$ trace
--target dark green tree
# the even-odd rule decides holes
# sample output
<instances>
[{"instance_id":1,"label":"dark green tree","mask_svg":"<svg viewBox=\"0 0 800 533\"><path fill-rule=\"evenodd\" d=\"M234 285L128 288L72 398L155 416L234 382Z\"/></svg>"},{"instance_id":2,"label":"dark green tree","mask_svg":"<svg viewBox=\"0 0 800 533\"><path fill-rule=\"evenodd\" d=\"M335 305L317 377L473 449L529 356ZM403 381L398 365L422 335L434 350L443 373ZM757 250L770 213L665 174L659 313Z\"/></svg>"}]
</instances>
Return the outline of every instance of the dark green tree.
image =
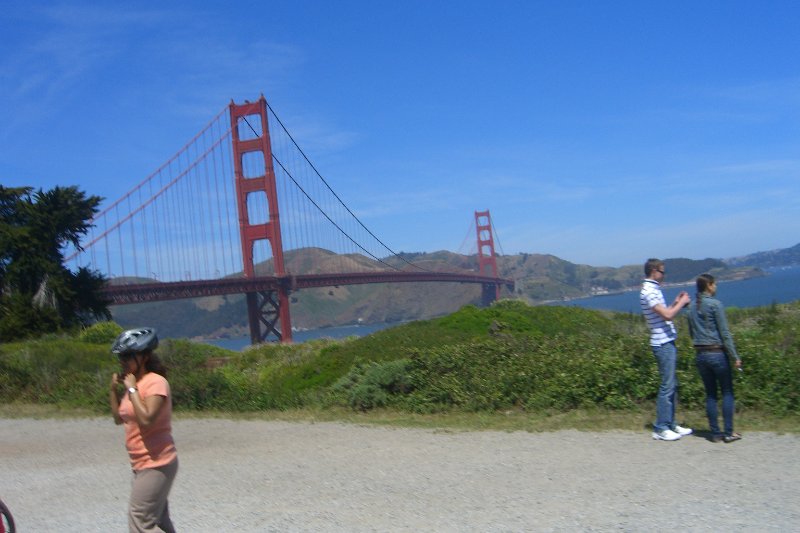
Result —
<instances>
[{"instance_id":1,"label":"dark green tree","mask_svg":"<svg viewBox=\"0 0 800 533\"><path fill-rule=\"evenodd\" d=\"M30 187L8 188L0 186L0 341L33 336L79 325L86 325L97 319L110 319L107 302L103 300L99 292L106 280L101 273L81 267L75 273L64 265L63 249L69 244L80 250L80 239L91 227L90 222L101 200L98 196L87 196L76 187L56 187L49 191L35 190Z\"/></svg>"}]
</instances>

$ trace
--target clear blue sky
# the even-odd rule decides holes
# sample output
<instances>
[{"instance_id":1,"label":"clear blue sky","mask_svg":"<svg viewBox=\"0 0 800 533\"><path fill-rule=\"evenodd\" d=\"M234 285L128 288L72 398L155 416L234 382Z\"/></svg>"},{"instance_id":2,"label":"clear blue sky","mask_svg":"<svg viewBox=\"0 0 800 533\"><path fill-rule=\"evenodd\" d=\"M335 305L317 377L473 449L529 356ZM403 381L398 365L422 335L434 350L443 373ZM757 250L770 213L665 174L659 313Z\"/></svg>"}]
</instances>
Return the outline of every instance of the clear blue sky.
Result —
<instances>
[{"instance_id":1,"label":"clear blue sky","mask_svg":"<svg viewBox=\"0 0 800 533\"><path fill-rule=\"evenodd\" d=\"M750 2L440 1L67 2L9 1L0 12L0 183L6 186L74 185L113 201L163 163L229 103L264 95L327 180L363 222L396 251L458 250L476 211L490 208L503 253L548 253L576 263L615 266L641 263L648 257L724 258L798 244L800 235L800 3L791 1Z\"/></svg>"}]
</instances>

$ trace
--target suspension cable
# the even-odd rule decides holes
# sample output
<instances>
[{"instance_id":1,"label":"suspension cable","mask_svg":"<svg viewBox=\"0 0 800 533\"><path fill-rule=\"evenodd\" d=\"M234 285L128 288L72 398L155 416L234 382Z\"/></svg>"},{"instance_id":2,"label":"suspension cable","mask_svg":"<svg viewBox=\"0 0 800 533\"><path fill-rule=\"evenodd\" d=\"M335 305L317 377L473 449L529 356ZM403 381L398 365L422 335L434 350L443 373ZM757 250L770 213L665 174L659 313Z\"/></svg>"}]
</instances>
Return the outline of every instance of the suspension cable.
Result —
<instances>
[{"instance_id":1,"label":"suspension cable","mask_svg":"<svg viewBox=\"0 0 800 533\"><path fill-rule=\"evenodd\" d=\"M374 255L357 242L340 227L309 195L303 188L294 178L278 159L273 154L273 159L281 168L296 186L317 209L344 235L354 244L375 260L383 264L392 269L400 271L401 270L387 263Z\"/></svg>"},{"instance_id":2,"label":"suspension cable","mask_svg":"<svg viewBox=\"0 0 800 533\"><path fill-rule=\"evenodd\" d=\"M266 103L267 107L292 142L319 178L339 202L358 223L366 231L379 243L394 256L411 266L420 270L429 271L426 269L410 262L393 250L382 241L370 230L359 219L341 199L316 168L298 144L277 115L267 101Z\"/></svg>"},{"instance_id":3,"label":"suspension cable","mask_svg":"<svg viewBox=\"0 0 800 533\"><path fill-rule=\"evenodd\" d=\"M500 249L502 255L505 255L505 253L500 242L498 233L496 231L494 222L492 218L491 213L489 213L489 218L495 240L497 240L498 246Z\"/></svg>"},{"instance_id":4,"label":"suspension cable","mask_svg":"<svg viewBox=\"0 0 800 533\"><path fill-rule=\"evenodd\" d=\"M471 250L471 245L469 249L466 248L466 242L473 242L474 244L474 239L470 240L470 237L473 236L475 229L475 225L474 220L472 220L467 230L467 232L458 249L458 253L462 253L462 251L464 255L468 255Z\"/></svg>"},{"instance_id":5,"label":"suspension cable","mask_svg":"<svg viewBox=\"0 0 800 533\"><path fill-rule=\"evenodd\" d=\"M322 209L320 205L309 195L277 157L273 153L272 158L281 168L284 172L295 185L317 209L328 220L349 240L368 255L380 263L394 270L400 271L400 269L387 263L370 252L360 244L352 237ZM363 228L395 256L400 258L407 263L421 270L426 270L421 267L414 265L398 255L384 244L367 228L358 219L333 190L316 169L274 112L269 108L295 146L328 189ZM241 117L251 130L255 136L259 135L245 116Z\"/></svg>"}]
</instances>

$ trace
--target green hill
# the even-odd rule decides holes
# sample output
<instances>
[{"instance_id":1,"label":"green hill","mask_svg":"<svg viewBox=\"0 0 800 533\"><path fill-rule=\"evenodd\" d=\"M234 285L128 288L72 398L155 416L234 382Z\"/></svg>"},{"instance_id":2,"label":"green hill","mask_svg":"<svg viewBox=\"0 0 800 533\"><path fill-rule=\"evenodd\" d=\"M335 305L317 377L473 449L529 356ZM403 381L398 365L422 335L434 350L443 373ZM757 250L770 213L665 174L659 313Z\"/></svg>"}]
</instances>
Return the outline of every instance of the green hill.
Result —
<instances>
[{"instance_id":1,"label":"green hill","mask_svg":"<svg viewBox=\"0 0 800 533\"><path fill-rule=\"evenodd\" d=\"M628 410L652 407L659 381L643 321L639 315L607 313L570 307L531 306L519 301L503 300L484 310L469 305L450 315L431 320L413 322L360 338L313 341L296 345L262 345L238 353L182 340L165 340L157 351L167 366L177 411L253 412L274 409L342 409L368 410L381 407L404 413L475 412L566 412L576 409ZM80 407L99 413L107 412L108 377L119 367L107 351L118 328L105 323L91 328L78 337L48 337L33 341L0 345L0 402L44 404L66 408ZM728 317L746 371L736 375L737 408L780 416L800 416L800 395L796 394L800 374L800 343L796 334L800 303L751 309L731 309ZM679 336L679 376L682 408L703 410L704 388L695 370L689 338ZM682 317L678 329L686 331Z\"/></svg>"},{"instance_id":2,"label":"green hill","mask_svg":"<svg viewBox=\"0 0 800 533\"><path fill-rule=\"evenodd\" d=\"M729 259L725 262L731 266L748 266L762 268L770 268L800 265L800 243L790 248L781 249L763 252L759 252L744 256Z\"/></svg>"}]
</instances>

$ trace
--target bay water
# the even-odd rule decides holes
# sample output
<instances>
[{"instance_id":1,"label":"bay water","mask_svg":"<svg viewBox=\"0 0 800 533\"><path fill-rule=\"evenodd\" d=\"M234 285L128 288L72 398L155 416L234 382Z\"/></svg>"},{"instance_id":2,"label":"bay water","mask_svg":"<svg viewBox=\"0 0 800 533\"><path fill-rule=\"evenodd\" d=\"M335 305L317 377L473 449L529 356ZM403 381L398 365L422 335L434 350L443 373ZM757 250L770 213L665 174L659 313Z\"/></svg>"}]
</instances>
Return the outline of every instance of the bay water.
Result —
<instances>
[{"instance_id":1,"label":"bay water","mask_svg":"<svg viewBox=\"0 0 800 533\"><path fill-rule=\"evenodd\" d=\"M726 308L735 307L744 308L766 306L776 303L789 303L800 299L800 266L766 270L767 276L735 281L718 281L716 298L720 300ZM576 299L552 304L552 305L571 306L610 311L640 313L639 288L627 292ZM662 289L667 303L670 304L682 289L688 292L694 300L696 290L693 282L688 285L666 286Z\"/></svg>"},{"instance_id":2,"label":"bay water","mask_svg":"<svg viewBox=\"0 0 800 533\"><path fill-rule=\"evenodd\" d=\"M766 276L737 281L719 281L717 296L727 308L734 307L741 308L767 306L773 303L789 303L800 299L800 266L768 270ZM625 292L577 299L549 304L640 314L639 299L639 289ZM380 323L382 324L350 325L299 331L293 333L294 342L298 343L318 338L345 338L351 336L364 336L399 324L395 323ZM249 337L207 340L207 343L238 352L251 343ZM694 284L679 286L665 286L663 290L666 301L670 304L681 290L686 290L694 297Z\"/></svg>"},{"instance_id":3,"label":"bay water","mask_svg":"<svg viewBox=\"0 0 800 533\"><path fill-rule=\"evenodd\" d=\"M294 343L301 343L310 340L326 338L339 339L355 336L359 337L368 335L377 331L398 325L398 323L378 323L380 324L351 325L314 329L296 331L292 333ZM239 351L250 345L250 337L235 337L237 338L217 339L210 339L203 342L230 350Z\"/></svg>"}]
</instances>

